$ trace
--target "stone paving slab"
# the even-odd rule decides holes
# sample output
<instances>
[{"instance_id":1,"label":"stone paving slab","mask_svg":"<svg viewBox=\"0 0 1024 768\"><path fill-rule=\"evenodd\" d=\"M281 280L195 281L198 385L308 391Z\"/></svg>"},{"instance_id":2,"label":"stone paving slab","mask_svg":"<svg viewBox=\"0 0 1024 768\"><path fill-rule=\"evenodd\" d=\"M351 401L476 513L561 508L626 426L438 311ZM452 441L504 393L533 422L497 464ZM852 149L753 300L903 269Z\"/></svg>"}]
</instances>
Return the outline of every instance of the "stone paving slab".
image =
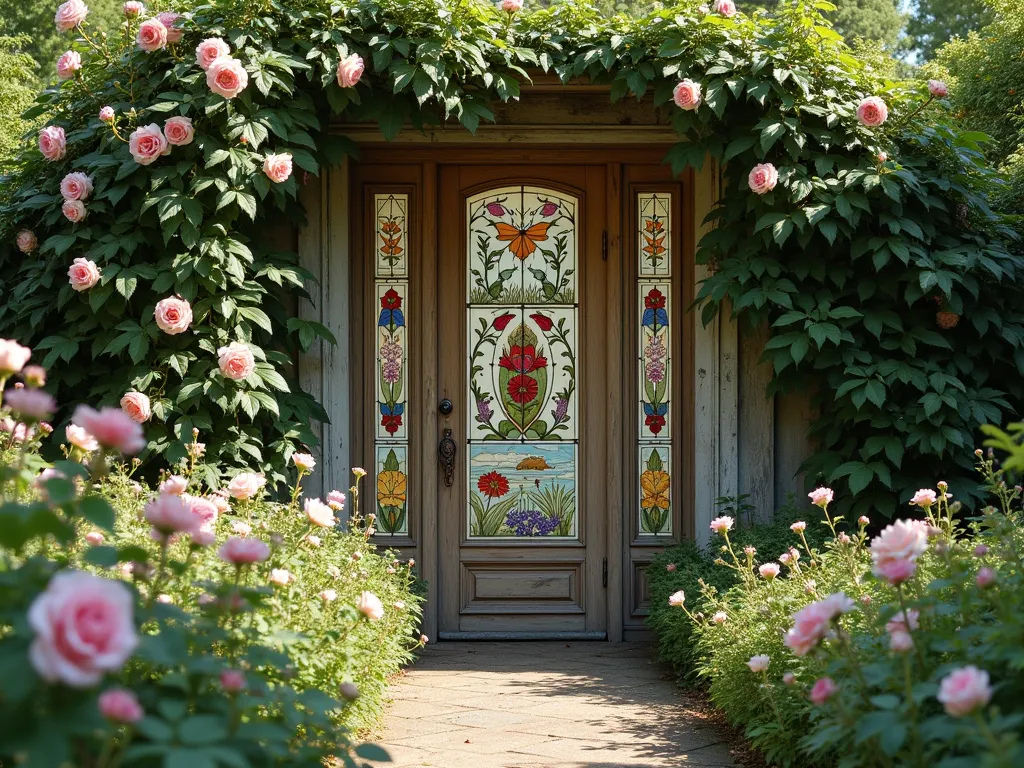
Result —
<instances>
[{"instance_id":1,"label":"stone paving slab","mask_svg":"<svg viewBox=\"0 0 1024 768\"><path fill-rule=\"evenodd\" d=\"M705 719L686 717L692 702L656 662L649 646L638 644L540 642L490 643L442 643L428 648L421 659L392 685L393 705L385 720L388 729L377 740L391 755L392 763L375 763L380 768L524 768L735 768L726 735Z\"/></svg>"}]
</instances>

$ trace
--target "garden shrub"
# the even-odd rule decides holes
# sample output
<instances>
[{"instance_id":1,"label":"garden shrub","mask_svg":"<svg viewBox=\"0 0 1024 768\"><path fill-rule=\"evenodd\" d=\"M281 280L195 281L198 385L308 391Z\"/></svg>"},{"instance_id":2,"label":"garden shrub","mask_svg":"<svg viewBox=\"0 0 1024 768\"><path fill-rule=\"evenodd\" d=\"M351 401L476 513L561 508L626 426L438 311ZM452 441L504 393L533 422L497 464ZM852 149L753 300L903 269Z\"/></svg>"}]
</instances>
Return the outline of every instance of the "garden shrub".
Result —
<instances>
[{"instance_id":1,"label":"garden shrub","mask_svg":"<svg viewBox=\"0 0 1024 768\"><path fill-rule=\"evenodd\" d=\"M354 508L347 531L338 528L335 514L345 503L337 491L326 502L301 498L300 480L314 467L310 455L295 456L299 474L290 503L276 504L263 500L264 477L255 473L238 473L224 489L205 488L196 464L203 447L193 438L190 458L154 492L131 478L139 462L120 463L118 453L130 455L145 446L141 425L123 410L78 408L67 431L66 457L49 466L37 453L57 403L42 389L44 370L25 364L31 350L0 338L0 424L5 432L0 451L0 668L4 682L0 705L0 764L47 768L72 764L86 768L173 766L355 766L360 758L387 759L383 750L372 745L354 746L353 731L377 722L386 679L426 640L418 635L420 600L414 589L413 563L402 563L368 544L373 519ZM358 499L359 476L349 498Z\"/></svg>"},{"instance_id":2,"label":"garden shrub","mask_svg":"<svg viewBox=\"0 0 1024 768\"><path fill-rule=\"evenodd\" d=\"M689 622L699 675L707 682L712 699L774 765L905 766L1015 766L1024 762L1024 678L1020 663L1020 639L1024 634L1021 491L991 457L978 450L978 467L994 502L975 517L961 518L963 508L951 499L946 482L914 494L912 506L925 520L901 519L870 538L867 518L847 522L831 513L832 490L822 488L811 495L822 511L831 537L821 546L808 546L797 522L790 543L802 554L798 561L768 563L745 553L735 540L732 517L716 517L711 526L728 553L723 558L740 578L726 591L706 589L693 608L694 595L670 595L674 613L663 611L663 624Z\"/></svg>"},{"instance_id":3,"label":"garden shrub","mask_svg":"<svg viewBox=\"0 0 1024 768\"><path fill-rule=\"evenodd\" d=\"M690 684L700 683L695 672L698 658L691 622L679 621L679 611L668 604L668 596L681 590L691 597L690 609L697 613L703 611L704 585L714 589L714 594L725 592L737 583L738 573L715 563L722 554L713 548L702 549L694 541L684 541L680 545L668 548L653 559L647 570L651 607L646 623L655 633L660 658L672 666L676 673ZM784 506L778 509L770 522L757 522L734 530L734 541L738 547L753 546L761 559L772 561L792 547L792 533L789 526L805 516L806 510L799 508L791 496ZM738 520L743 518L743 499L719 499L721 512L735 515ZM811 546L820 546L825 540L824 526L820 529L809 529L806 535Z\"/></svg>"},{"instance_id":4,"label":"garden shrub","mask_svg":"<svg viewBox=\"0 0 1024 768\"><path fill-rule=\"evenodd\" d=\"M42 95L28 117L48 122L42 150L27 153L18 176L0 192L0 333L32 341L48 362L66 361L51 386L63 401L115 402L132 390L153 401L144 459L180 460L194 426L207 435L215 465L259 465L273 484L283 483L290 452L315 440L308 422L326 414L295 385L294 356L330 330L288 315L308 278L293 252L273 250L266 232L271 221L302 221L299 187L352 148L345 138L328 130L332 121L377 123L388 139L401 130L456 122L470 131L493 116L489 104L517 98L531 68L610 85L612 100L653 94L655 108L668 111L681 140L666 157L676 171L701 166L708 156L724 161L725 195L709 219L717 225L699 244L698 259L714 272L700 289L705 319L727 305L747 324L769 323L773 335L765 354L775 369L774 389L814 387L820 409L812 432L819 445L805 469L847 491L836 500L887 515L930 472L941 471L965 501L973 492L969 466L955 456L984 421L1001 421L1020 404L1024 343L1018 259L1007 252L985 196L992 172L982 163L978 136L950 128L941 97L921 83L890 81L858 62L821 14L835 9L826 2L781 4L774 15L737 13L731 1L708 8L694 0L635 19L605 17L583 2L523 13L474 2L295 2L220 0L192 7L182 4L163 23L148 12L125 19L123 34L97 44L71 2L64 16L82 67ZM64 202L60 183L72 172L89 176L89 199ZM238 366L221 368L218 351L233 345ZM179 296L174 322L153 314ZM210 38L203 50L221 58L197 61L191 52Z\"/></svg>"}]
</instances>

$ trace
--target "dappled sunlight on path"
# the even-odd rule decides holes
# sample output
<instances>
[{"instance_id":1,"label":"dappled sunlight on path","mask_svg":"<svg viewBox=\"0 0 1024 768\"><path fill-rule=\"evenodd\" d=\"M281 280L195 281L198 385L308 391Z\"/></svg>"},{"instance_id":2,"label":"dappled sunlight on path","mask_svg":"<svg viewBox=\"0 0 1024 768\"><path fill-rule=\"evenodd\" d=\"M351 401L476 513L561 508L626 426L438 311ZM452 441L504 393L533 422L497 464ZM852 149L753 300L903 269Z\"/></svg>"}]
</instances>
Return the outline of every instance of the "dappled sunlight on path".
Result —
<instances>
[{"instance_id":1,"label":"dappled sunlight on path","mask_svg":"<svg viewBox=\"0 0 1024 768\"><path fill-rule=\"evenodd\" d=\"M429 648L422 659L392 687L394 702L387 716L387 730L379 740L392 756L395 768L662 768L691 765L706 768L733 767L727 737L713 721L701 717L686 694L675 686L664 668L658 665L649 646L635 644L523 642L519 643L443 643Z\"/></svg>"}]
</instances>

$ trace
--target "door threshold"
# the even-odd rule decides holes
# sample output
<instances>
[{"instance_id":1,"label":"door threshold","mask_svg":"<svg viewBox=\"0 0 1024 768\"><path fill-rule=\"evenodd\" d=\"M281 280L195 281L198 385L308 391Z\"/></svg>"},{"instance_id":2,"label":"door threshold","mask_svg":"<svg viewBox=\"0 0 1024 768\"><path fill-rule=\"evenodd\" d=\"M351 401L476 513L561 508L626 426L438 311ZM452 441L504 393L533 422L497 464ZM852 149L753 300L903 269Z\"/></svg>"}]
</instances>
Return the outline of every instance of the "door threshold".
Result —
<instances>
[{"instance_id":1,"label":"door threshold","mask_svg":"<svg viewBox=\"0 0 1024 768\"><path fill-rule=\"evenodd\" d=\"M546 640L553 641L573 640L578 641L607 641L607 633L603 631L536 631L528 632L470 631L466 632L458 631L442 631L437 634L440 641L542 641Z\"/></svg>"}]
</instances>

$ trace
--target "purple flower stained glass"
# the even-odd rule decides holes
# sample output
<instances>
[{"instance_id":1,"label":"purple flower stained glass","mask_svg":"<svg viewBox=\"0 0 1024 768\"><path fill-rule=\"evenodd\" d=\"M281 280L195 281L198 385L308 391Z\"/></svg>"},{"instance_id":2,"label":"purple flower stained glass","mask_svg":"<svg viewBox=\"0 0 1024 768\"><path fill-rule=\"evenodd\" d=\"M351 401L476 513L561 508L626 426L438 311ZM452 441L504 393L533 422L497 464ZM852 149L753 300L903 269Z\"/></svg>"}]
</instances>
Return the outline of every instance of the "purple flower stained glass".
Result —
<instances>
[{"instance_id":1,"label":"purple flower stained glass","mask_svg":"<svg viewBox=\"0 0 1024 768\"><path fill-rule=\"evenodd\" d=\"M549 535L558 528L559 520L553 517L549 517L537 510L522 510L518 509L508 512L506 519L506 526L518 536L542 536Z\"/></svg>"},{"instance_id":2,"label":"purple flower stained glass","mask_svg":"<svg viewBox=\"0 0 1024 768\"><path fill-rule=\"evenodd\" d=\"M499 217L505 215L505 208L499 203L495 202L489 204L486 206L488 211L491 215Z\"/></svg>"},{"instance_id":3,"label":"purple flower stained glass","mask_svg":"<svg viewBox=\"0 0 1024 768\"><path fill-rule=\"evenodd\" d=\"M560 423L566 419L569 403L567 399L563 397L561 397L556 400L555 407L552 411L552 415L555 423Z\"/></svg>"},{"instance_id":4,"label":"purple flower stained glass","mask_svg":"<svg viewBox=\"0 0 1024 768\"><path fill-rule=\"evenodd\" d=\"M490 422L493 415L493 410L490 405L492 398L488 397L479 399L476 401L477 413L477 417L480 422L485 424Z\"/></svg>"}]
</instances>

